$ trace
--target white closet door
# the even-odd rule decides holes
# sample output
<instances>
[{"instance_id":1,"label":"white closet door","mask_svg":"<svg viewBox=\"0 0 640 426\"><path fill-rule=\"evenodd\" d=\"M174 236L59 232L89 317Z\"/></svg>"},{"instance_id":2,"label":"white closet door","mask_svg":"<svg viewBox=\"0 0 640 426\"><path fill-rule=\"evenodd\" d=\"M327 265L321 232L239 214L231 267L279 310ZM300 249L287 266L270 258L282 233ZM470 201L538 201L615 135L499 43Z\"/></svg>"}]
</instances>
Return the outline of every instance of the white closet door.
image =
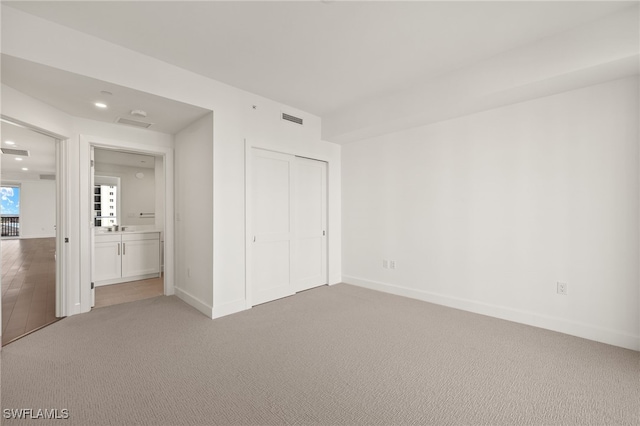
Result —
<instances>
[{"instance_id":1,"label":"white closet door","mask_svg":"<svg viewBox=\"0 0 640 426\"><path fill-rule=\"evenodd\" d=\"M254 149L252 155L252 226L253 234L251 279L252 291L252 306L293 294L294 291L291 280L292 232L292 211L291 196L293 164L295 157L288 155Z\"/></svg>"},{"instance_id":2,"label":"white closet door","mask_svg":"<svg viewBox=\"0 0 640 426\"><path fill-rule=\"evenodd\" d=\"M327 244L326 228L327 202L326 184L327 162L297 157L294 164L294 187L292 200L294 208L294 237L293 276L295 292L322 285L327 284Z\"/></svg>"}]
</instances>

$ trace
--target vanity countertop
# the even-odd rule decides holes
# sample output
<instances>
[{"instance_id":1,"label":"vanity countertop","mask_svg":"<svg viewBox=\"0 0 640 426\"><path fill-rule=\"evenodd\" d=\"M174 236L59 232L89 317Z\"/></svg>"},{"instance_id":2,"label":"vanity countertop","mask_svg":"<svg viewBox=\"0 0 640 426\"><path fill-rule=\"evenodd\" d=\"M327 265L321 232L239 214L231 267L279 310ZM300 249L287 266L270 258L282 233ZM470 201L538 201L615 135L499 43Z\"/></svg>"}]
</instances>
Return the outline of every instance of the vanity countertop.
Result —
<instances>
[{"instance_id":1,"label":"vanity countertop","mask_svg":"<svg viewBox=\"0 0 640 426\"><path fill-rule=\"evenodd\" d=\"M115 231L101 230L95 229L95 235L106 235L127 234L131 234L154 233L158 233L162 231L155 229L150 229L130 230L132 231L127 230L123 231L119 230L120 231Z\"/></svg>"}]
</instances>

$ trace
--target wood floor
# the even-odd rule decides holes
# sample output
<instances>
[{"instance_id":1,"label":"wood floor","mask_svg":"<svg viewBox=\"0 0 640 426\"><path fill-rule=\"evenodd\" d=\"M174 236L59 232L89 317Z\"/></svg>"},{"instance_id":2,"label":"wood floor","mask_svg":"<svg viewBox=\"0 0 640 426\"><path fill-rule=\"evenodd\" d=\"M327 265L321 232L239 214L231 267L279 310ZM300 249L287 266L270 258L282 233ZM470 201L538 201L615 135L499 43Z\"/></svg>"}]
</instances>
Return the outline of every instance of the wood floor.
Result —
<instances>
[{"instance_id":1,"label":"wood floor","mask_svg":"<svg viewBox=\"0 0 640 426\"><path fill-rule=\"evenodd\" d=\"M95 304L94 308L98 308L118 304L160 296L164 294L164 290L163 277L117 284L108 285L96 287L95 292Z\"/></svg>"},{"instance_id":2,"label":"wood floor","mask_svg":"<svg viewBox=\"0 0 640 426\"><path fill-rule=\"evenodd\" d=\"M59 320L55 315L55 238L40 238L36 239L3 239L0 243L2 254L2 346L23 336ZM144 299L164 295L163 277L98 287L96 289L96 308Z\"/></svg>"},{"instance_id":3,"label":"wood floor","mask_svg":"<svg viewBox=\"0 0 640 426\"><path fill-rule=\"evenodd\" d=\"M59 320L55 316L55 238L39 238L35 239L3 239L0 243L2 254L2 346L17 338Z\"/></svg>"}]
</instances>

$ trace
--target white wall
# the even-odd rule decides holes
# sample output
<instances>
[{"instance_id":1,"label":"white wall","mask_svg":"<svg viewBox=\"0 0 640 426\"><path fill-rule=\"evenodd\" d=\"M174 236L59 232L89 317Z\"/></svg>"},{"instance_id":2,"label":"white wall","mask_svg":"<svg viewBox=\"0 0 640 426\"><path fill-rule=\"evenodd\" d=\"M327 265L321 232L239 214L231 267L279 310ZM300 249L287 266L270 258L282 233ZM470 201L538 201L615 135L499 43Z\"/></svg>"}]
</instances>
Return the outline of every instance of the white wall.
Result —
<instances>
[{"instance_id":1,"label":"white wall","mask_svg":"<svg viewBox=\"0 0 640 426\"><path fill-rule=\"evenodd\" d=\"M323 138L337 142L345 143L413 127L420 126L532 99L638 74L640 68L639 7L630 1L626 7L618 12L518 47L431 79L409 85L404 90L336 110L323 117Z\"/></svg>"},{"instance_id":2,"label":"white wall","mask_svg":"<svg viewBox=\"0 0 640 426\"><path fill-rule=\"evenodd\" d=\"M170 165L164 165L163 174L168 178L162 191L167 191L171 207L173 203L173 171L172 167L173 136L167 134L110 123L101 122L70 116L36 99L30 97L2 84L2 114L17 120L62 136L66 151L65 162L66 168L59 177L64 180L68 197L62 201L67 215L65 219L66 231L64 236L69 238L69 244L63 244L64 256L67 264L63 265L66 286L64 291L63 314L69 316L90 310L90 294L89 287L81 284L90 282L90 228L83 225L90 216L89 159L89 143L120 149L126 148L151 153L161 151L171 155ZM169 294L173 294L173 260L165 271L165 286ZM166 244L173 244L173 235L164 235ZM166 220L173 221L173 209Z\"/></svg>"},{"instance_id":3,"label":"white wall","mask_svg":"<svg viewBox=\"0 0 640 426\"><path fill-rule=\"evenodd\" d=\"M177 253L176 283L176 295L196 307L209 317L213 317L214 290L213 285L213 170L211 166L213 159L213 114L209 113L175 135L176 144L175 157L176 185L175 208L177 224L176 229L176 239L179 249Z\"/></svg>"},{"instance_id":4,"label":"white wall","mask_svg":"<svg viewBox=\"0 0 640 426\"><path fill-rule=\"evenodd\" d=\"M320 121L316 118L269 103L257 103L257 110L250 109L250 124L245 131L246 138L244 144L216 139L214 146L214 183L217 183L214 192L214 217L218 219L214 223L214 265L218 265L214 270L215 297L214 316L216 317L250 307L246 302L245 286L240 285L228 286L229 282L244 283L246 279L245 256L247 248L245 221L246 184L245 177L247 163L246 158L254 147L326 161L328 165L328 247L329 284L341 283L341 197L340 178L341 174L340 161L341 149L340 145L319 141ZM282 110L305 118L303 127L280 119ZM221 120L216 113L216 124Z\"/></svg>"},{"instance_id":5,"label":"white wall","mask_svg":"<svg viewBox=\"0 0 640 426\"><path fill-rule=\"evenodd\" d=\"M2 107L1 111L2 115L20 121L28 123L35 128L44 129L51 133L60 135L62 140L70 136L73 118L69 115L38 100L28 96L10 87L3 84L1 86Z\"/></svg>"},{"instance_id":6,"label":"white wall","mask_svg":"<svg viewBox=\"0 0 640 426\"><path fill-rule=\"evenodd\" d=\"M147 168L140 168L95 162L95 172L96 176L111 176L120 178L120 186L118 190L120 193L120 211L119 224L123 226L138 226L155 227L155 217L140 217L140 213L154 213L156 202L155 170ZM143 179L138 179L135 174L141 171L144 175Z\"/></svg>"},{"instance_id":7,"label":"white wall","mask_svg":"<svg viewBox=\"0 0 640 426\"><path fill-rule=\"evenodd\" d=\"M628 348L640 349L639 286L639 214L638 77L631 77L349 144L343 147L343 281L559 331ZM557 281L568 283L568 296L556 294ZM383 259L396 260L397 270L383 268Z\"/></svg>"},{"instance_id":8,"label":"white wall","mask_svg":"<svg viewBox=\"0 0 640 426\"><path fill-rule=\"evenodd\" d=\"M55 226L56 224L56 183L52 180L41 180L39 181L22 181L20 184L21 189L20 198L20 238L50 238L56 236Z\"/></svg>"},{"instance_id":9,"label":"white wall","mask_svg":"<svg viewBox=\"0 0 640 426\"><path fill-rule=\"evenodd\" d=\"M218 316L244 309L245 276L244 169L245 140L264 140L273 148L285 149L292 146L294 141L304 150L317 150L319 146L339 154L340 147L320 141L320 118L315 116L168 64L164 62L13 9L3 6L2 13L3 53L23 59L198 106L213 111L215 115L213 158L209 161L209 168L213 167L213 229L215 233L213 261L216 303L220 308ZM340 278L340 265L339 200L339 189L340 170L335 170L330 177L330 207L329 218L336 232L329 241L329 260L334 262L330 267L330 274L335 280ZM305 126L298 129L280 121L282 110L305 119ZM210 208L202 200L190 207L197 210ZM186 247L178 245L175 252L185 251ZM338 169L339 160L334 160L334 169ZM70 156L79 158L80 154L71 152Z\"/></svg>"},{"instance_id":10,"label":"white wall","mask_svg":"<svg viewBox=\"0 0 640 426\"><path fill-rule=\"evenodd\" d=\"M83 224L91 223L92 189L90 185L90 145L108 149L122 150L156 156L164 156L166 160L164 172L166 177L163 182L156 180L156 186L161 185L166 197L167 205L173 206L173 135L111 123L101 122L73 117L71 137L68 142L68 171L71 184L69 190L69 228L70 248L78 247L78 252L69 256L72 271L77 267L77 280L70 280L69 284L77 298L71 299L68 305L67 315L89 311L91 307L91 296L90 289L85 283L91 282L90 256L92 228ZM170 295L174 293L174 267L173 250L167 248L173 248L173 208L166 211L163 233L165 248L164 288L165 294Z\"/></svg>"}]
</instances>

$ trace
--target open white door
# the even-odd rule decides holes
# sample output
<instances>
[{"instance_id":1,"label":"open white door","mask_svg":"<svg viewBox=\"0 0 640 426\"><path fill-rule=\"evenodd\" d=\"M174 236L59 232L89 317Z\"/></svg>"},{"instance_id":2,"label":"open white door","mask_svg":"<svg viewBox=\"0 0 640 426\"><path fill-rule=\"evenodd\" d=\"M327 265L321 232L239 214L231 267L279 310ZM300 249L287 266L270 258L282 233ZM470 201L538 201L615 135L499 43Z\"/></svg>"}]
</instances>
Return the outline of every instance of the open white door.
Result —
<instances>
[{"instance_id":1,"label":"open white door","mask_svg":"<svg viewBox=\"0 0 640 426\"><path fill-rule=\"evenodd\" d=\"M327 197L326 184L327 162L297 157L294 164L294 185L293 198L295 231L294 236L293 282L296 291L301 291L328 283L327 276L327 226Z\"/></svg>"},{"instance_id":2,"label":"open white door","mask_svg":"<svg viewBox=\"0 0 640 426\"><path fill-rule=\"evenodd\" d=\"M94 218L96 217L95 204L95 170L94 151L94 147L90 146L90 185L91 219L89 236L90 242L91 275L91 307L95 306L95 264L95 225Z\"/></svg>"},{"instance_id":3,"label":"open white door","mask_svg":"<svg viewBox=\"0 0 640 426\"><path fill-rule=\"evenodd\" d=\"M294 290L291 284L292 230L291 226L292 218L291 188L293 156L255 149L252 153L252 198L251 209L253 238L251 271L252 277L252 306L293 294Z\"/></svg>"}]
</instances>

